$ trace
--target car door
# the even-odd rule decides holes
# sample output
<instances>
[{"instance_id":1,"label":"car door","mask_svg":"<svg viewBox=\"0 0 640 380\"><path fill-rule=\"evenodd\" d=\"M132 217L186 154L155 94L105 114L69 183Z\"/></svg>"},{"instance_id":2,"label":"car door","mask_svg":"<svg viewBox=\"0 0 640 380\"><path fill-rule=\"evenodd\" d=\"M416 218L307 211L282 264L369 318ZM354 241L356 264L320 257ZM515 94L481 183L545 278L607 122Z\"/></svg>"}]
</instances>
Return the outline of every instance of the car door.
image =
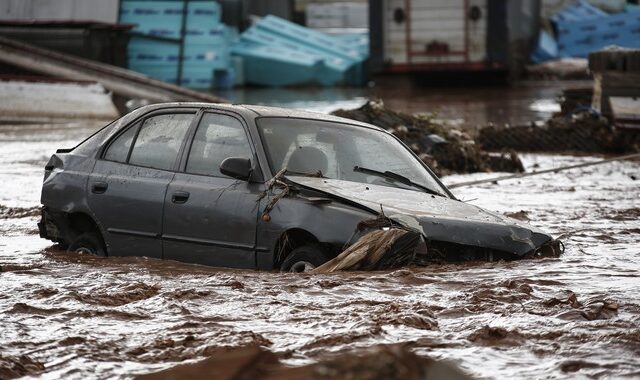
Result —
<instances>
[{"instance_id":1,"label":"car door","mask_svg":"<svg viewBox=\"0 0 640 380\"><path fill-rule=\"evenodd\" d=\"M135 255L162 258L161 234L162 230L162 216L166 191L169 184L173 178L179 161L179 156L190 126L195 116L195 111L153 114L129 126L109 142L101 157L96 162L88 184L88 200L90 208L103 228L109 254L117 256Z\"/></svg>"},{"instance_id":2,"label":"car door","mask_svg":"<svg viewBox=\"0 0 640 380\"><path fill-rule=\"evenodd\" d=\"M165 258L208 265L241 268L256 268L255 246L258 211L258 196L265 185L231 178L220 173L219 166L224 159L230 157L250 158L255 163L253 148L242 120L230 114L204 112L185 153L181 167L182 171L177 173L171 182L166 195L163 228L163 249Z\"/></svg>"}]
</instances>

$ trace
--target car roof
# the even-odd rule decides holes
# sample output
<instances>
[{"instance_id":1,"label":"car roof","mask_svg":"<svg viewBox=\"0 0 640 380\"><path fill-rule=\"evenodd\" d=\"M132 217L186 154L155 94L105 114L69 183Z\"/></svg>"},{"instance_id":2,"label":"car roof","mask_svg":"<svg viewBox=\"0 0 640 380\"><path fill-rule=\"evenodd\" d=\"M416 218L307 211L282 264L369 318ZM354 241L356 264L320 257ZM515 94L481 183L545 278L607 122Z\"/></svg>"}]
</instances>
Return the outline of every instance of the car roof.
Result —
<instances>
[{"instance_id":1,"label":"car roof","mask_svg":"<svg viewBox=\"0 0 640 380\"><path fill-rule=\"evenodd\" d=\"M347 124L385 131L383 129L371 124L366 123L351 119L344 118L328 114L303 110L257 105L214 103L187 102L174 102L170 103L161 103L144 106L132 111L130 114L140 115L150 111L168 108L213 108L238 112L243 110L255 113L257 117L283 117L294 118L315 119Z\"/></svg>"}]
</instances>

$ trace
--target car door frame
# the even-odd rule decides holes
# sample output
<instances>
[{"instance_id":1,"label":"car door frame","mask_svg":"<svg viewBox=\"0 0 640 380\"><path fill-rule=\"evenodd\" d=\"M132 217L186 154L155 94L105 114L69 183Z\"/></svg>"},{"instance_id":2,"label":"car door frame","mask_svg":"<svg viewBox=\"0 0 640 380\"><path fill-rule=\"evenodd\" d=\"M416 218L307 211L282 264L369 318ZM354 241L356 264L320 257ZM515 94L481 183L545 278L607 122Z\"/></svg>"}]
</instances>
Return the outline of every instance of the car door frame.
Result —
<instances>
[{"instance_id":1,"label":"car door frame","mask_svg":"<svg viewBox=\"0 0 640 380\"><path fill-rule=\"evenodd\" d=\"M194 120L187 133L186 138L179 154L179 161L175 171L180 173L191 174L186 172L186 166L191 146L199 125L203 117L207 113L216 113L232 117L238 120L242 125L249 141L250 148L252 152L252 166L253 172L249 182L256 183L265 183L265 171L264 173L261 156L265 155L261 150L261 144L258 136L258 142L256 142L256 135L252 129L252 125L248 123L246 117L240 113L226 108L208 107L203 107L199 109Z\"/></svg>"},{"instance_id":2,"label":"car door frame","mask_svg":"<svg viewBox=\"0 0 640 380\"><path fill-rule=\"evenodd\" d=\"M145 169L176 173L185 148L185 144L194 125L199 119L201 112L201 107L172 107L155 109L138 116L121 127L104 141L96 152L94 166L87 182L87 195L91 190L91 177L94 173L96 165L99 161L103 161ZM162 169L128 163L143 124L149 118L162 115L169 115L173 114L193 114L193 118L181 143L179 149L176 159L173 165L170 169ZM123 134L127 132L130 128L137 128L136 132L129 148L125 162L110 160L103 158L110 146ZM138 231L128 231L123 229L113 228L102 225L103 232L110 233L129 235L135 237L154 238L161 240L162 232L162 220L160 220L160 231L156 234L146 233ZM95 213L89 204L89 208L94 218L98 223L103 224ZM103 236L108 250L110 246L108 236ZM161 216L164 212L164 203L162 203Z\"/></svg>"},{"instance_id":3,"label":"car door frame","mask_svg":"<svg viewBox=\"0 0 640 380\"><path fill-rule=\"evenodd\" d=\"M231 109L220 107L204 107L199 110L193 123L188 131L179 156L179 163L176 169L176 174L180 174L197 177L228 179L229 180L247 182L247 186L264 187L264 180L263 171L259 156L260 155L259 146L255 140L255 134L252 132L251 127L244 115ZM252 154L251 158L253 171L250 180L240 180L225 176L216 176L203 174L191 173L186 171L189 155L197 132L203 119L207 114L224 115L232 118L238 121L242 127L248 142L250 150ZM174 236L166 236L165 226L163 224L163 240L179 241L189 243L210 245L233 249L246 250L247 244L239 241L222 243L205 240ZM256 212L254 223L254 228L253 239L250 250L254 252L254 269L257 265L256 254L260 251L265 251L257 246L257 232L259 220L259 213ZM169 199L168 192L165 196L165 216L168 211L166 209L166 203Z\"/></svg>"}]
</instances>

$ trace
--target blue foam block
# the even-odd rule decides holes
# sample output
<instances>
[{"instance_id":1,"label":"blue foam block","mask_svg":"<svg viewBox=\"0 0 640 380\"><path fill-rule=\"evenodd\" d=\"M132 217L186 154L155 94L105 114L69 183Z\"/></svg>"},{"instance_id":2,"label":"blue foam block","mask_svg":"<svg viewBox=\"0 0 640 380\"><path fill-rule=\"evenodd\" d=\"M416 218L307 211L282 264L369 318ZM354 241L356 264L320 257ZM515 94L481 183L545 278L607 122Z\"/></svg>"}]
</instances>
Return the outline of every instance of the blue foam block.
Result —
<instances>
[{"instance_id":1,"label":"blue foam block","mask_svg":"<svg viewBox=\"0 0 640 380\"><path fill-rule=\"evenodd\" d=\"M550 17L550 20L555 23L591 20L609 16L607 13L583 0L581 0L573 4L568 6Z\"/></svg>"},{"instance_id":2,"label":"blue foam block","mask_svg":"<svg viewBox=\"0 0 640 380\"><path fill-rule=\"evenodd\" d=\"M640 12L622 12L594 20L588 20L576 22L563 22L558 24L558 33L557 38L559 54L560 57L587 57L590 52L603 48L609 45L614 45L631 48L640 48Z\"/></svg>"},{"instance_id":3,"label":"blue foam block","mask_svg":"<svg viewBox=\"0 0 640 380\"><path fill-rule=\"evenodd\" d=\"M276 45L264 45L241 40L232 47L233 54L242 58L243 74L245 82L258 85L276 87L315 83L323 62L318 58Z\"/></svg>"},{"instance_id":4,"label":"blue foam block","mask_svg":"<svg viewBox=\"0 0 640 380\"><path fill-rule=\"evenodd\" d=\"M539 36L537 48L532 54L530 58L533 63L538 63L558 58L558 46L556 41L550 34L545 31L541 31Z\"/></svg>"}]
</instances>

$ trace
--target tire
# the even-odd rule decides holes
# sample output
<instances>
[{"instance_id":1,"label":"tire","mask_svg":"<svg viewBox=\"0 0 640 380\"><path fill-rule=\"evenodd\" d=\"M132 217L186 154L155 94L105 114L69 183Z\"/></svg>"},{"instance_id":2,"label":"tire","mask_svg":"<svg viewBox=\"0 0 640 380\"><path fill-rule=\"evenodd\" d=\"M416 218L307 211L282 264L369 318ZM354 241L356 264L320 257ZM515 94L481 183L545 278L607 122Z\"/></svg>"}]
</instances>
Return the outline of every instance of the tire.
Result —
<instances>
[{"instance_id":1,"label":"tire","mask_svg":"<svg viewBox=\"0 0 640 380\"><path fill-rule=\"evenodd\" d=\"M90 254L103 257L106 257L107 255L106 249L102 240L97 234L88 232L90 233L84 233L80 235L71 243L66 251L86 254Z\"/></svg>"},{"instance_id":2,"label":"tire","mask_svg":"<svg viewBox=\"0 0 640 380\"><path fill-rule=\"evenodd\" d=\"M312 244L299 247L293 250L284 261L281 266L280 270L284 272L289 272L300 273L309 271L323 264L331 259L331 257L327 249L318 244Z\"/></svg>"}]
</instances>

